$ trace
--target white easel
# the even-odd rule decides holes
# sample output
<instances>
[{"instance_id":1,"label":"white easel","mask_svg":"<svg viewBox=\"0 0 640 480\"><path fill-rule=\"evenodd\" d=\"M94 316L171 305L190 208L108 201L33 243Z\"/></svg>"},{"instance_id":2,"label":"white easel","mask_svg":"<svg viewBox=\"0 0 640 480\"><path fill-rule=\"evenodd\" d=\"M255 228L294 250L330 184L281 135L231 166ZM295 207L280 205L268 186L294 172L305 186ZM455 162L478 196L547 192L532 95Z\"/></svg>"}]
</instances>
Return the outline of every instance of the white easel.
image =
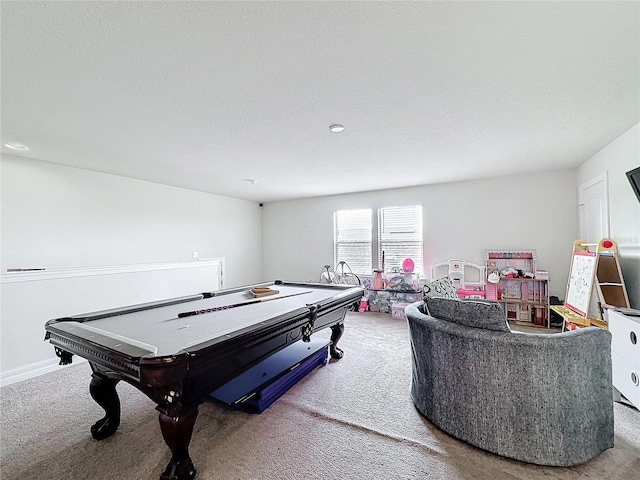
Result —
<instances>
[{"instance_id":1,"label":"white easel","mask_svg":"<svg viewBox=\"0 0 640 480\"><path fill-rule=\"evenodd\" d=\"M568 323L579 327L592 325L607 329L607 319L604 313L606 307L629 307L629 301L618 258L616 243L612 239L606 238L595 244L586 243L583 239L574 241L570 272L568 279L566 292L565 305L551 307L554 311L563 317L563 330L568 327ZM596 296L592 295L595 288Z\"/></svg>"}]
</instances>

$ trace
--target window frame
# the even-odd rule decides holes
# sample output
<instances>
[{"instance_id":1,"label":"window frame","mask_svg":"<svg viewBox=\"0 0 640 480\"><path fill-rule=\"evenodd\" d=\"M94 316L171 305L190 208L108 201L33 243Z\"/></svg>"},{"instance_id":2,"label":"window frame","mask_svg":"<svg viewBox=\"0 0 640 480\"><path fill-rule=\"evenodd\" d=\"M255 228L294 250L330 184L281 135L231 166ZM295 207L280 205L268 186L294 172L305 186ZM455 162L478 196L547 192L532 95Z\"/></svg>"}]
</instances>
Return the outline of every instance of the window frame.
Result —
<instances>
[{"instance_id":1,"label":"window frame","mask_svg":"<svg viewBox=\"0 0 640 480\"><path fill-rule=\"evenodd\" d=\"M344 209L333 211L334 232L333 237L333 255L334 265L338 265L338 263L342 261L346 263L355 275L364 276L371 275L371 270L374 268L373 263L374 260L373 255L374 220L373 209L369 208L363 208L359 209ZM368 239L362 239L348 240L348 233L343 241L339 239L340 229L340 214L345 215L349 213L357 213L364 215L368 213L368 225L363 224L361 228L364 232L368 232ZM352 257L339 258L339 253L340 247L344 246L346 250L350 246L354 246L358 244L369 246L363 250L362 259L365 261L360 261L356 258ZM371 266L367 270L359 271L363 263L367 267ZM351 223L355 220L351 218ZM342 228L348 231L348 228Z\"/></svg>"},{"instance_id":2,"label":"window frame","mask_svg":"<svg viewBox=\"0 0 640 480\"><path fill-rule=\"evenodd\" d=\"M412 205L400 205L372 208L339 209L333 212L334 231L333 236L333 255L334 265L338 265L340 261L346 262L353 272L359 276L369 277L373 276L373 269L382 269L382 252L390 240L383 238L384 221L381 219L385 212L393 212L393 210L414 209L413 217L419 221L417 236L418 240L402 240L419 245L416 254L408 254L403 258L411 258L414 262L414 272L423 278L426 274L424 264L424 220L422 203ZM368 264L372 267L367 271L360 271L362 263L350 257L340 258L339 253L340 245L359 243L356 241L338 240L339 215L348 212L367 212L369 217L369 223L367 227L369 232L369 240L362 243L369 246L369 252L363 253L363 257L368 257ZM388 256L384 266L389 270ZM393 266L401 268L401 264Z\"/></svg>"},{"instance_id":3,"label":"window frame","mask_svg":"<svg viewBox=\"0 0 640 480\"><path fill-rule=\"evenodd\" d=\"M377 233L376 237L377 243L376 247L377 261L379 268L387 270L390 268L402 269L402 261L406 258L411 258L414 262L414 272L421 277L425 276L424 265L424 233L423 208L422 204L416 204L412 205L405 205L381 207L376 210L376 227ZM386 226L384 219L385 213L392 216L391 223L396 223L395 228L406 228L414 230L413 232L408 230L403 238L398 237L398 241L393 241L388 238L385 233ZM406 252L399 255L400 259L396 259L394 254L394 263L393 267L389 267L389 255L384 253L385 257L383 262L383 253L392 243L414 245L414 248L408 248ZM406 216L408 220L418 220L420 224L414 224L409 221L402 224L402 216ZM393 211L400 213L397 217L393 218ZM412 233L415 238L412 239Z\"/></svg>"}]
</instances>

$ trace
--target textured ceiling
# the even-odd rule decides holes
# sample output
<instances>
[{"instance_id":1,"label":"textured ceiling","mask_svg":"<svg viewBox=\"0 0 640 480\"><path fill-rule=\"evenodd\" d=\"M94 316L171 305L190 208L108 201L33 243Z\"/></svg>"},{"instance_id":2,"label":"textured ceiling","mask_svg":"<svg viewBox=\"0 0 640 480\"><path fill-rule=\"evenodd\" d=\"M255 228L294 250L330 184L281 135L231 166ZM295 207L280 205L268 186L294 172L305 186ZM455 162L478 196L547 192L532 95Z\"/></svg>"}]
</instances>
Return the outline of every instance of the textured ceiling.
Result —
<instances>
[{"instance_id":1,"label":"textured ceiling","mask_svg":"<svg viewBox=\"0 0 640 480\"><path fill-rule=\"evenodd\" d=\"M24 157L218 194L264 202L294 198L399 187L575 167L640 121L640 2L61 2L1 1L1 142L22 142L31 148ZM332 123L342 123L346 130L336 135L328 130Z\"/></svg>"}]
</instances>

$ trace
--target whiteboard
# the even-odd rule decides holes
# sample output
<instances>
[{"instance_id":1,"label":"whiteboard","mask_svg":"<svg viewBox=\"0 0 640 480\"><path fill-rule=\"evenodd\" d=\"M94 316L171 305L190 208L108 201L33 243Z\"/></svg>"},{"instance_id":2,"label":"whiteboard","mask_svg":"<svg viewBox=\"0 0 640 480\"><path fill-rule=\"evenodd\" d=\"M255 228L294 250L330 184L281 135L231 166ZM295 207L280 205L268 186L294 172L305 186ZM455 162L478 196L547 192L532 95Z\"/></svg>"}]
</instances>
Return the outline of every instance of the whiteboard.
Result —
<instances>
[{"instance_id":1,"label":"whiteboard","mask_svg":"<svg viewBox=\"0 0 640 480\"><path fill-rule=\"evenodd\" d=\"M575 312L587 318L587 313L589 309L590 300L596 263L596 253L586 252L573 252L571 267L571 271L569 277L565 305Z\"/></svg>"}]
</instances>

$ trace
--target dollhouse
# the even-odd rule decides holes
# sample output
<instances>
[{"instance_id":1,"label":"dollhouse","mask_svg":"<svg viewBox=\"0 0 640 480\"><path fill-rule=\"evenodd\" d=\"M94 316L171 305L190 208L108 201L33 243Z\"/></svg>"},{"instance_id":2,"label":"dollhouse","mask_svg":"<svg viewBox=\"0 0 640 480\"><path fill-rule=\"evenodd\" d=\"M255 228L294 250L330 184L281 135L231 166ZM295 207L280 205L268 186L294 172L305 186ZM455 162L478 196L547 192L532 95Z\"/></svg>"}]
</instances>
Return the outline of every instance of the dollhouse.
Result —
<instances>
[{"instance_id":1,"label":"dollhouse","mask_svg":"<svg viewBox=\"0 0 640 480\"><path fill-rule=\"evenodd\" d=\"M502 303L508 321L527 326L550 327L549 296L548 284L549 280L548 272L537 269L536 250L485 250L484 256L487 277L486 292L486 299Z\"/></svg>"}]
</instances>

